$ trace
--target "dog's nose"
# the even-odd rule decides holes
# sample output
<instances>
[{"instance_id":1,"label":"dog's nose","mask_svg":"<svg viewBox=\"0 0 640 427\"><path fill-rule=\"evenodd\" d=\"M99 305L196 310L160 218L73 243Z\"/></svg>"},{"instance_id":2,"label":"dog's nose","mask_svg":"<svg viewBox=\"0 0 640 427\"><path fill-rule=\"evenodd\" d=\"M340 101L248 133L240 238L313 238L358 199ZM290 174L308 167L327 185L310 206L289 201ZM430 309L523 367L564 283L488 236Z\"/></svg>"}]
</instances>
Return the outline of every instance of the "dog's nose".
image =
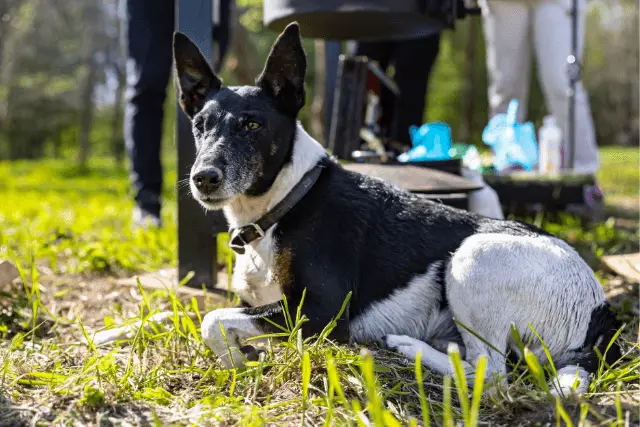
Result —
<instances>
[{"instance_id":1,"label":"dog's nose","mask_svg":"<svg viewBox=\"0 0 640 427\"><path fill-rule=\"evenodd\" d=\"M220 184L222 180L222 174L220 170L215 168L211 168L199 172L194 175L192 179L195 186L201 193L205 194L209 194L215 190Z\"/></svg>"}]
</instances>

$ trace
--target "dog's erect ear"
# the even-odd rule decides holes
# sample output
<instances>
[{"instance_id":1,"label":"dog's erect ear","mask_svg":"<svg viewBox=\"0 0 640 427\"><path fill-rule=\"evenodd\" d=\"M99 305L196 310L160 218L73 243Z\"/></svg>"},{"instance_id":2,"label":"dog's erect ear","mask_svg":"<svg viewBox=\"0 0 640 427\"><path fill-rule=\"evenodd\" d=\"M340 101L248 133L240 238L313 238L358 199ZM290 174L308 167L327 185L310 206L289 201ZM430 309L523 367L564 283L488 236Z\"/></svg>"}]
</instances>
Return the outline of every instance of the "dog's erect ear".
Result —
<instances>
[{"instance_id":1,"label":"dog's erect ear","mask_svg":"<svg viewBox=\"0 0 640 427\"><path fill-rule=\"evenodd\" d=\"M180 105L187 115L191 118L199 112L203 107L207 97L211 92L220 89L222 82L215 74L197 46L184 34L176 31L173 38L173 53L176 70L178 85L180 92Z\"/></svg>"},{"instance_id":2,"label":"dog's erect ear","mask_svg":"<svg viewBox=\"0 0 640 427\"><path fill-rule=\"evenodd\" d=\"M258 86L270 92L277 100L281 109L287 114L295 117L300 109L305 105L305 98L304 81L306 70L306 57L302 46L298 22L294 22L288 25L278 37L272 47L263 71L255 81Z\"/></svg>"}]
</instances>

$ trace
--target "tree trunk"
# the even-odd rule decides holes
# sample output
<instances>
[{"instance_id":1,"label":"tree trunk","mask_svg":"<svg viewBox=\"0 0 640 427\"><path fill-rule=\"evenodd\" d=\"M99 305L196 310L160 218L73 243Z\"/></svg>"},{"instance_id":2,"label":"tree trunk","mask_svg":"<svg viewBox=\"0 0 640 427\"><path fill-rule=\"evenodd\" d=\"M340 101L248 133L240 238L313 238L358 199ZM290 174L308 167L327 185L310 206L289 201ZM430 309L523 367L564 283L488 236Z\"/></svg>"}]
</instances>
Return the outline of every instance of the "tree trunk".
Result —
<instances>
[{"instance_id":1,"label":"tree trunk","mask_svg":"<svg viewBox=\"0 0 640 427\"><path fill-rule=\"evenodd\" d=\"M92 57L88 62L84 80L82 85L81 98L80 139L78 162L81 168L85 168L87 164L90 154L90 136L92 128L94 112L94 94L97 70L97 65Z\"/></svg>"},{"instance_id":2,"label":"tree trunk","mask_svg":"<svg viewBox=\"0 0 640 427\"><path fill-rule=\"evenodd\" d=\"M126 74L121 59L125 58L125 41L121 39L120 20L116 18L117 34L118 34L117 41L117 57L112 61L113 65L113 69L117 77L117 86L115 94L115 100L111 130L111 151L115 162L118 167L123 167L124 155L123 120L123 101L126 84Z\"/></svg>"},{"instance_id":3,"label":"tree trunk","mask_svg":"<svg viewBox=\"0 0 640 427\"><path fill-rule=\"evenodd\" d=\"M98 23L99 12L95 3L91 2L86 6L85 14L87 29L85 32L85 47L86 69L80 92L81 102L81 111L79 131L80 131L80 139L78 160L80 168L86 168L90 153L90 136L92 128L94 112L94 94L97 78L98 66L94 57L95 53L96 34L95 27Z\"/></svg>"},{"instance_id":4,"label":"tree trunk","mask_svg":"<svg viewBox=\"0 0 640 427\"><path fill-rule=\"evenodd\" d=\"M118 167L122 166L124 158L124 146L122 122L123 110L123 103L125 83L125 74L120 69L120 67L116 67L118 75L118 86L116 89L116 93L111 130L111 151L115 162Z\"/></svg>"},{"instance_id":5,"label":"tree trunk","mask_svg":"<svg viewBox=\"0 0 640 427\"><path fill-rule=\"evenodd\" d=\"M5 28L7 34L2 33L2 55L0 59L0 100L0 133L6 133L10 120L11 110L9 107L9 101L13 95L16 87L16 82L13 77L15 66L19 57L19 49L21 48L23 39L32 29L39 4L39 0L32 0L23 3L16 13L19 24L10 32L8 24ZM10 144L19 142L16 141L9 141Z\"/></svg>"}]
</instances>

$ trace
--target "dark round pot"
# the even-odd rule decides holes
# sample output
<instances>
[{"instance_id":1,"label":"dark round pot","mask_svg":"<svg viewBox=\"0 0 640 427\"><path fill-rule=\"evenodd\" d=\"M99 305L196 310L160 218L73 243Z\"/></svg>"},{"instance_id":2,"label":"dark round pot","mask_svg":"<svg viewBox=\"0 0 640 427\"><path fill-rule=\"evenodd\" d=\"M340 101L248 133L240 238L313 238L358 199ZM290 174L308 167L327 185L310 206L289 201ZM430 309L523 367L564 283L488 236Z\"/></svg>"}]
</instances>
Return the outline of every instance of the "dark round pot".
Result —
<instances>
[{"instance_id":1,"label":"dark round pot","mask_svg":"<svg viewBox=\"0 0 640 427\"><path fill-rule=\"evenodd\" d=\"M291 22L296 21L300 24L302 37L332 40L395 40L427 37L443 30L446 26L440 21L424 14L426 0L264 0L264 25L271 30L280 32Z\"/></svg>"}]
</instances>

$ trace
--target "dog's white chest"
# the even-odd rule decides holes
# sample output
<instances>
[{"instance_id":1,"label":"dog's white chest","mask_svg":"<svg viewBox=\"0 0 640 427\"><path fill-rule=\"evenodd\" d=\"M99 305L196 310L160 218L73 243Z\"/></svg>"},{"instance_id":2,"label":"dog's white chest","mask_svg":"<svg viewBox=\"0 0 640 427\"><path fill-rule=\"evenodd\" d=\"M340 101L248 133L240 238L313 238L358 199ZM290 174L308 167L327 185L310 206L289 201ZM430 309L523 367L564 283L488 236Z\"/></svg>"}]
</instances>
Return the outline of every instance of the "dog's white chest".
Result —
<instances>
[{"instance_id":1,"label":"dog's white chest","mask_svg":"<svg viewBox=\"0 0 640 427\"><path fill-rule=\"evenodd\" d=\"M271 228L264 237L254 244L246 246L246 250L245 254L237 256L232 279L232 288L239 296L249 304L253 306L258 306L278 301L282 299L282 292L279 284L274 276L276 247Z\"/></svg>"}]
</instances>

